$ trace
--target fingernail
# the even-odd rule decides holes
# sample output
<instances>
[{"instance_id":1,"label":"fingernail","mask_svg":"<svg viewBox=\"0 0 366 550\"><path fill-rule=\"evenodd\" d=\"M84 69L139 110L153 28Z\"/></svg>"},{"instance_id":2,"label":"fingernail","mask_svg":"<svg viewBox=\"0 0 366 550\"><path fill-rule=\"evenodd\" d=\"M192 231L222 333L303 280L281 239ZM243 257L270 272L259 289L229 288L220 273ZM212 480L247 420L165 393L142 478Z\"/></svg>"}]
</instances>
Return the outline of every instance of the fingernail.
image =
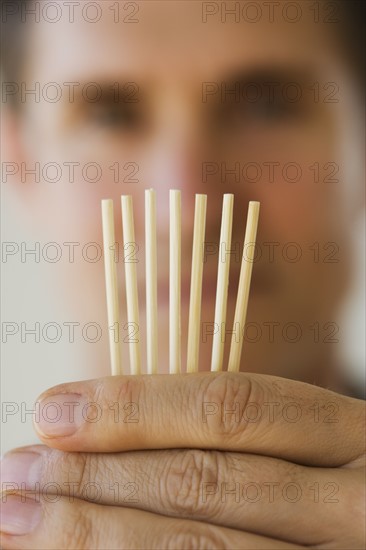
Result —
<instances>
[{"instance_id":1,"label":"fingernail","mask_svg":"<svg viewBox=\"0 0 366 550\"><path fill-rule=\"evenodd\" d=\"M41 518L41 504L33 499L28 497L24 500L20 495L3 495L0 518L2 532L11 535L25 535L32 531L38 524Z\"/></svg>"},{"instance_id":2,"label":"fingernail","mask_svg":"<svg viewBox=\"0 0 366 550\"><path fill-rule=\"evenodd\" d=\"M35 426L38 431L46 437L52 437L69 436L75 433L84 422L84 418L86 414L84 407L88 404L86 398L79 394L66 393L47 397L40 402L39 411L35 419Z\"/></svg>"},{"instance_id":3,"label":"fingernail","mask_svg":"<svg viewBox=\"0 0 366 550\"><path fill-rule=\"evenodd\" d=\"M1 461L1 490L4 491L12 490L16 491L23 488L28 490L36 490L36 483L40 483L41 479L42 459L41 455L33 452L11 452L6 454Z\"/></svg>"}]
</instances>

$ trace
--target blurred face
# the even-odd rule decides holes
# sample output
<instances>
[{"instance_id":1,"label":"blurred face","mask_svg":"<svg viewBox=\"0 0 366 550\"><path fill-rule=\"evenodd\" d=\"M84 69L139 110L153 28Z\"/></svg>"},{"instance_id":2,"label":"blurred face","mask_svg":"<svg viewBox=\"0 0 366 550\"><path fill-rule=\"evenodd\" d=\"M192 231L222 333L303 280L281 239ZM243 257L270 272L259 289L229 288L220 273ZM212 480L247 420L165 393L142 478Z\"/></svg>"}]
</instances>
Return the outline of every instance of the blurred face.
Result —
<instances>
[{"instance_id":1,"label":"blurred face","mask_svg":"<svg viewBox=\"0 0 366 550\"><path fill-rule=\"evenodd\" d=\"M231 258L227 331L232 327L248 200L261 201L257 255L254 267L241 369L314 381L320 377L319 369L331 363L332 339L337 339L337 309L349 281L348 224L358 200L358 161L348 151L358 152L361 141L357 128L358 100L347 65L336 45L336 36L331 24L314 23L314 14L303 2L301 18L291 24L278 9L271 20L266 4L258 3L263 13L257 22L248 22L256 13L240 12L238 19L221 12L221 3L155 2L119 3L118 24L108 2L101 2L101 19L92 25L76 10L73 24L64 18L52 25L43 19L31 27L24 80L30 89L35 81L51 98L56 88L45 90L46 83L57 83L63 94L56 102L28 98L21 106L18 130L27 164L59 163L62 175L56 183L42 181L17 189L19 211L40 241L79 242L73 263L61 261L52 276L59 295L77 318L106 324L103 262L87 262L80 252L85 243L102 243L100 205L101 198L115 198L116 238L121 242L120 194L133 195L136 234L141 318L140 340L144 347L144 189L152 187L157 191L159 267L159 361L161 372L168 369L168 296L169 188L182 190L182 330L183 366L185 358L195 192L208 194L200 359L201 369L210 369L217 263ZM235 194L232 255L217 254L223 193ZM95 358L108 373L108 338L95 345ZM126 322L122 249L119 267L122 322ZM230 339L221 328L227 352ZM123 354L128 355L128 344L122 343ZM51 167L45 179L56 176Z\"/></svg>"}]
</instances>

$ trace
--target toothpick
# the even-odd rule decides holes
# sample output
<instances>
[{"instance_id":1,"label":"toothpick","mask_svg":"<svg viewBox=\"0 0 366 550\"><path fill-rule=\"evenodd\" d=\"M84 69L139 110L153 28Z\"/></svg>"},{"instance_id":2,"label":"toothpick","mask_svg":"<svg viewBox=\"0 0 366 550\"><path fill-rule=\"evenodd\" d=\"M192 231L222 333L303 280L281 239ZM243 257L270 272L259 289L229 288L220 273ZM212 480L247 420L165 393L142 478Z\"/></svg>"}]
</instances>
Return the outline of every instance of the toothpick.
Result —
<instances>
[{"instance_id":1,"label":"toothpick","mask_svg":"<svg viewBox=\"0 0 366 550\"><path fill-rule=\"evenodd\" d=\"M137 259L128 257L125 261L126 294L127 304L127 308L128 328L133 327L133 336L129 335L130 367L131 374L141 374L141 358L139 338L140 333L137 278L136 271L136 265ZM134 227L133 210L132 196L128 195L122 195L121 199L122 211L123 241L125 250L131 247L136 247Z\"/></svg>"},{"instance_id":2,"label":"toothpick","mask_svg":"<svg viewBox=\"0 0 366 550\"><path fill-rule=\"evenodd\" d=\"M201 312L202 283L203 269L203 259L205 231L207 195L196 194L195 205L194 230L192 257L191 284L190 293L189 319L188 332L187 361L187 372L191 373L198 371Z\"/></svg>"},{"instance_id":3,"label":"toothpick","mask_svg":"<svg viewBox=\"0 0 366 550\"><path fill-rule=\"evenodd\" d=\"M215 311L214 324L214 331L212 348L211 371L221 371L223 362L224 350L224 341L221 332L226 323L227 301L229 281L230 261L230 254L226 254L224 261L221 257L221 253L224 247L229 251L231 246L233 213L233 208L234 194L225 194L223 200L222 216L220 237L220 241L218 257L218 272Z\"/></svg>"},{"instance_id":4,"label":"toothpick","mask_svg":"<svg viewBox=\"0 0 366 550\"><path fill-rule=\"evenodd\" d=\"M238 290L237 299L234 319L234 323L228 366L228 371L237 372L240 370L240 363L243 341L243 337L236 339L236 327L239 327L240 333L243 335L246 318L251 279L252 270L254 261L255 245L259 214L260 202L250 201L249 205L244 244L243 255Z\"/></svg>"},{"instance_id":5,"label":"toothpick","mask_svg":"<svg viewBox=\"0 0 366 550\"><path fill-rule=\"evenodd\" d=\"M155 374L158 372L158 317L157 294L157 252L156 219L156 194L153 189L145 190L145 236L146 268L146 325L147 359L147 374Z\"/></svg>"},{"instance_id":6,"label":"toothpick","mask_svg":"<svg viewBox=\"0 0 366 550\"><path fill-rule=\"evenodd\" d=\"M110 198L102 201L102 220L103 242L106 288L107 310L109 337L109 343L111 367L111 371L112 375L118 375L122 374L122 370L119 340L119 305L118 294L117 269L115 259L115 240L114 219L113 202Z\"/></svg>"},{"instance_id":7,"label":"toothpick","mask_svg":"<svg viewBox=\"0 0 366 550\"><path fill-rule=\"evenodd\" d=\"M178 190L170 190L170 230L169 279L169 366L170 374L181 373L181 192Z\"/></svg>"}]
</instances>

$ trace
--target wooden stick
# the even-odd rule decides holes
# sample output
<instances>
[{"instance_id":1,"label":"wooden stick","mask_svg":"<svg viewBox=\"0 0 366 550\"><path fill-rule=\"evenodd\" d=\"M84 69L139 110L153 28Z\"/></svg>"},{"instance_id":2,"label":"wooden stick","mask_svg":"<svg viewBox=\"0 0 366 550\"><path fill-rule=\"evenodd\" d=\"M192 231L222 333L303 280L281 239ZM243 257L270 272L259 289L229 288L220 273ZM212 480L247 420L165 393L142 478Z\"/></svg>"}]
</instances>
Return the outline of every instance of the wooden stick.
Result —
<instances>
[{"instance_id":1,"label":"wooden stick","mask_svg":"<svg viewBox=\"0 0 366 550\"><path fill-rule=\"evenodd\" d=\"M129 258L125 263L126 292L128 327L133 329L132 333L129 337L130 363L130 370L131 374L141 374L141 358L139 338L140 332L137 282L136 267L137 258ZM121 199L124 251L132 246L136 250L133 213L133 209L132 196L128 195L122 195Z\"/></svg>"},{"instance_id":2,"label":"wooden stick","mask_svg":"<svg viewBox=\"0 0 366 550\"><path fill-rule=\"evenodd\" d=\"M169 368L171 374L176 374L181 372L181 192L178 190L170 190L170 249L169 260L170 264L169 273L169 335Z\"/></svg>"},{"instance_id":3,"label":"wooden stick","mask_svg":"<svg viewBox=\"0 0 366 550\"><path fill-rule=\"evenodd\" d=\"M203 269L203 259L205 231L207 195L196 194L195 203L194 231L192 257L191 283L190 292L189 320L188 329L187 364L187 372L191 373L198 371L201 312L202 283Z\"/></svg>"},{"instance_id":4,"label":"wooden stick","mask_svg":"<svg viewBox=\"0 0 366 550\"><path fill-rule=\"evenodd\" d=\"M211 371L221 371L223 362L224 350L224 340L221 332L226 323L227 301L229 281L230 261L230 255L225 257L225 261L221 260L221 252L224 246L229 250L231 246L234 194L224 194L223 203L219 250L218 259L218 272L215 311L211 366Z\"/></svg>"},{"instance_id":5,"label":"wooden stick","mask_svg":"<svg viewBox=\"0 0 366 550\"><path fill-rule=\"evenodd\" d=\"M260 206L259 202L250 201L249 204L247 222L245 235L243 255L239 282L233 329L228 366L228 371L237 372L240 370L240 363L243 341L242 337L236 339L236 327L239 327L240 334L243 334L246 318L247 310L250 287L252 270L254 261L255 245L259 214Z\"/></svg>"},{"instance_id":6,"label":"wooden stick","mask_svg":"<svg viewBox=\"0 0 366 550\"><path fill-rule=\"evenodd\" d=\"M119 340L119 309L117 269L115 259L115 240L114 219L113 202L110 198L102 201L102 220L103 242L107 306L108 325L111 368L112 375L118 375L122 374L122 370Z\"/></svg>"},{"instance_id":7,"label":"wooden stick","mask_svg":"<svg viewBox=\"0 0 366 550\"><path fill-rule=\"evenodd\" d=\"M156 223L156 194L153 189L145 190L145 242L146 264L146 317L147 367L147 374L157 374L158 370L158 318L157 295L157 246Z\"/></svg>"}]
</instances>

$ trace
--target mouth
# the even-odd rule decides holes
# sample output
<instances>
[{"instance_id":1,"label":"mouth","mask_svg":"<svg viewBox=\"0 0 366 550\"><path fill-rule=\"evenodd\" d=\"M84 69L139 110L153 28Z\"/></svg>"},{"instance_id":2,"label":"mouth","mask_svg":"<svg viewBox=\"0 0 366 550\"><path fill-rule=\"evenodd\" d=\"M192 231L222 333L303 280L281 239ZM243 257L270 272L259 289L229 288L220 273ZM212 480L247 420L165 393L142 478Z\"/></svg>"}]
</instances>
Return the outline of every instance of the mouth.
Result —
<instances>
[{"instance_id":1,"label":"mouth","mask_svg":"<svg viewBox=\"0 0 366 550\"><path fill-rule=\"evenodd\" d=\"M273 267L260 262L253 265L250 294L256 296L274 291L275 287L279 286L278 273ZM215 304L217 288L217 258L209 258L209 260L204 266L202 284L202 304ZM165 255L164 257L159 258L157 280L157 290L158 308L165 309L169 307L169 292L168 259ZM182 308L187 306L190 301L191 273L190 261L184 261L189 256L182 252L181 291L181 302ZM231 261L229 277L228 302L236 301L240 274L241 265L241 261ZM145 308L146 286L146 282L143 273L144 267L142 264L142 271L137 270L139 303L142 310ZM119 280L119 294L125 296L126 289L125 289L124 277Z\"/></svg>"},{"instance_id":2,"label":"mouth","mask_svg":"<svg viewBox=\"0 0 366 550\"><path fill-rule=\"evenodd\" d=\"M217 273L204 275L202 283L202 303L215 303L217 287ZM267 291L268 292L271 286L271 282L263 269L253 270L251 285L251 294L256 295ZM169 306L169 278L162 277L158 279L157 287L158 307L165 308ZM230 274L228 293L228 301L236 300L240 270L233 270ZM191 283L190 276L184 274L181 280L181 302L182 306L189 304L190 298L190 291ZM145 284L145 280L140 280L138 284L138 289L140 305L144 304L146 293ZM125 292L124 283L120 282L120 292Z\"/></svg>"}]
</instances>

